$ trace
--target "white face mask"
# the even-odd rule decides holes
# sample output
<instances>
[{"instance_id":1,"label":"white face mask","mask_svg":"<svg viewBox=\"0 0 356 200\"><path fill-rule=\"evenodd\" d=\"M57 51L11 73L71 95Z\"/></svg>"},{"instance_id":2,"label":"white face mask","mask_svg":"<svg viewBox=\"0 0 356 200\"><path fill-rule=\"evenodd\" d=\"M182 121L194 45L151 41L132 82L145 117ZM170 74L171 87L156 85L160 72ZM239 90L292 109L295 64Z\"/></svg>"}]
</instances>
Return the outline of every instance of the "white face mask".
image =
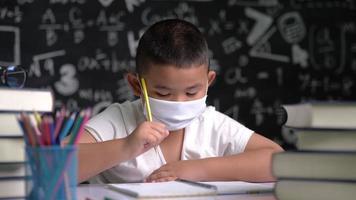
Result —
<instances>
[{"instance_id":1,"label":"white face mask","mask_svg":"<svg viewBox=\"0 0 356 200\"><path fill-rule=\"evenodd\" d=\"M149 97L149 101L153 119L157 121L161 122L166 125L168 130L178 130L187 127L192 121L194 119L201 114L205 110L206 106L206 102L207 94L203 98L195 100L182 102L172 101L161 100ZM147 118L146 109L144 109L144 113Z\"/></svg>"}]
</instances>

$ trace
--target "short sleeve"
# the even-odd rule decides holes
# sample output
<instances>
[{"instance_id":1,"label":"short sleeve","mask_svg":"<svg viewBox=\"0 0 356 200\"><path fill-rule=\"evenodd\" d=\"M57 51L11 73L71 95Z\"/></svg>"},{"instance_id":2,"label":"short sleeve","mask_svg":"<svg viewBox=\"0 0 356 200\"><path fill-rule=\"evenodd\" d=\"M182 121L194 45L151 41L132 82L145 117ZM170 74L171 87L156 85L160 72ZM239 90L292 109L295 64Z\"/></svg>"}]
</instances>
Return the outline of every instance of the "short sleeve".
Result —
<instances>
[{"instance_id":1,"label":"short sleeve","mask_svg":"<svg viewBox=\"0 0 356 200\"><path fill-rule=\"evenodd\" d=\"M119 130L123 129L121 121L122 122L123 121L121 112L119 104L112 104L106 109L102 112L95 116L90 119L86 125L85 128L96 140L100 142L110 140L117 138L117 136L118 132L122 132Z\"/></svg>"},{"instance_id":2,"label":"short sleeve","mask_svg":"<svg viewBox=\"0 0 356 200\"><path fill-rule=\"evenodd\" d=\"M214 132L216 132L217 140L220 144L217 144L219 155L230 155L239 153L244 152L246 146L248 142L254 131L248 128L237 121L222 113L215 111L215 117L213 129L215 129Z\"/></svg>"}]
</instances>

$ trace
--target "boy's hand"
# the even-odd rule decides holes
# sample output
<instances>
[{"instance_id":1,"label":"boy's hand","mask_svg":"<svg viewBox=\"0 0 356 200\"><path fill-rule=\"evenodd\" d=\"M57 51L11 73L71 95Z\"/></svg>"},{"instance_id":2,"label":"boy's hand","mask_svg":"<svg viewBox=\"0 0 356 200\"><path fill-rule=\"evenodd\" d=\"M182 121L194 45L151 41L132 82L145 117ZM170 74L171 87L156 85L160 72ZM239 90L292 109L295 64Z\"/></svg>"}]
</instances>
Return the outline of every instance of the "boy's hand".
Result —
<instances>
[{"instance_id":1,"label":"boy's hand","mask_svg":"<svg viewBox=\"0 0 356 200\"><path fill-rule=\"evenodd\" d=\"M157 182L172 181L178 179L178 178L192 180L198 180L200 179L198 178L203 176L201 168L199 164L199 160L183 160L185 161L180 161L169 163L160 167L160 168L151 173L146 179L145 182Z\"/></svg>"},{"instance_id":2,"label":"boy's hand","mask_svg":"<svg viewBox=\"0 0 356 200\"><path fill-rule=\"evenodd\" d=\"M151 148L160 144L164 138L168 136L169 132L166 128L164 124L157 122L146 122L148 121L141 123L126 139L126 144L127 148L129 148L131 153L129 154L133 157L135 157L145 152Z\"/></svg>"}]
</instances>

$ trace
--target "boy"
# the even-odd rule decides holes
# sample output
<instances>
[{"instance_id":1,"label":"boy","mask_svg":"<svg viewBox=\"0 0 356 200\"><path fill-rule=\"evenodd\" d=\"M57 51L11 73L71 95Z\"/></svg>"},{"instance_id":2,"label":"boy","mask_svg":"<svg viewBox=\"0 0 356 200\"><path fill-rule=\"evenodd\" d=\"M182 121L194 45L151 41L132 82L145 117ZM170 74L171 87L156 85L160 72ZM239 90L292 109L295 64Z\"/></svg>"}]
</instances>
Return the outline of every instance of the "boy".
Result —
<instances>
[{"instance_id":1,"label":"boy","mask_svg":"<svg viewBox=\"0 0 356 200\"><path fill-rule=\"evenodd\" d=\"M114 103L104 111L91 119L86 126L86 130L80 140L78 155L79 163L78 178L80 182L87 180L98 183L119 182L154 182L175 180L179 178L197 181L239 180L256 182L274 180L271 174L271 157L274 152L282 151L281 147L270 140L254 132L227 116L215 110L212 106L206 107L206 100L208 87L213 81L215 77L215 72L209 70L208 46L205 39L198 29L190 23L176 19L161 21L151 26L140 39L136 57L136 73L128 73L126 77L135 94L142 99L121 104ZM139 78L145 78L153 119L152 123L146 120L148 114L145 110L146 105L143 99L142 84Z\"/></svg>"}]
</instances>

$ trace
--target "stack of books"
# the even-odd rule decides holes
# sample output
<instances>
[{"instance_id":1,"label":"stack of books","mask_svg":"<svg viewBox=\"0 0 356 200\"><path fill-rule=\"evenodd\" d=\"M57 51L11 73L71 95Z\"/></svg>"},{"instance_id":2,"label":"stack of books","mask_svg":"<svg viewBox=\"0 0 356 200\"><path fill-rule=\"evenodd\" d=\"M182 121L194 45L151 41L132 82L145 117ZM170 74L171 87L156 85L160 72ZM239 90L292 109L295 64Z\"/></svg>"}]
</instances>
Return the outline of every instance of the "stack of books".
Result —
<instances>
[{"instance_id":1,"label":"stack of books","mask_svg":"<svg viewBox=\"0 0 356 200\"><path fill-rule=\"evenodd\" d=\"M286 122L283 128L294 141L297 150L278 153L273 156L272 165L272 172L277 179L275 190L276 197L281 200L292 199L304 200L305 199L324 200L333 199L353 199L356 195L356 103L336 102L338 103L326 102L315 102L290 105L284 105L283 107L287 116Z\"/></svg>"},{"instance_id":2,"label":"stack of books","mask_svg":"<svg viewBox=\"0 0 356 200\"><path fill-rule=\"evenodd\" d=\"M25 193L25 161L24 144L23 139L22 132L17 122L15 114L5 113L0 113L0 198L18 197L22 197Z\"/></svg>"},{"instance_id":3,"label":"stack of books","mask_svg":"<svg viewBox=\"0 0 356 200\"><path fill-rule=\"evenodd\" d=\"M53 97L51 92L47 90L21 89L16 89L0 88L0 199L5 199L24 198L26 195L26 163L24 147L25 143L24 142L23 132L21 126L18 122L18 118L19 112L31 112L35 111L42 112L52 112L53 106Z\"/></svg>"}]
</instances>

